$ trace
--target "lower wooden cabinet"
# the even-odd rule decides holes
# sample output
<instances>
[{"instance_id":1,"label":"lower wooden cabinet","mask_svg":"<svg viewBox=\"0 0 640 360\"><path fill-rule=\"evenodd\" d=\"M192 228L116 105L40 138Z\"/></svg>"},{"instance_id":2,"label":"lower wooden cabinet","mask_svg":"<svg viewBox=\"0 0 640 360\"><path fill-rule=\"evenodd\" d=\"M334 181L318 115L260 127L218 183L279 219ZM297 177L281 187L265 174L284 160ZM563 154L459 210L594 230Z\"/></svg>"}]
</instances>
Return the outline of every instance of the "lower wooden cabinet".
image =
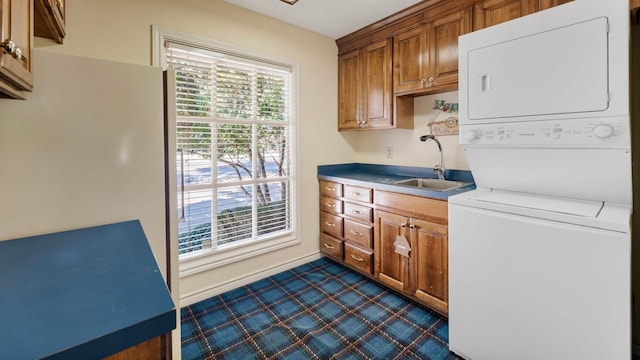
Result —
<instances>
[{"instance_id":1,"label":"lower wooden cabinet","mask_svg":"<svg viewBox=\"0 0 640 360\"><path fill-rule=\"evenodd\" d=\"M412 250L412 257L411 270L413 282L412 295L432 308L444 313L448 312L448 230L446 226L418 219L413 219L411 228Z\"/></svg>"},{"instance_id":2,"label":"lower wooden cabinet","mask_svg":"<svg viewBox=\"0 0 640 360\"><path fill-rule=\"evenodd\" d=\"M162 335L151 339L147 341L117 353L106 358L103 360L141 360L154 359L161 360L170 358L170 354L167 345L168 341L170 341L170 336L166 335Z\"/></svg>"},{"instance_id":3,"label":"lower wooden cabinet","mask_svg":"<svg viewBox=\"0 0 640 360\"><path fill-rule=\"evenodd\" d=\"M320 251L333 258L337 260L342 261L343 257L343 241L335 238L327 234L321 232L320 237Z\"/></svg>"},{"instance_id":4,"label":"lower wooden cabinet","mask_svg":"<svg viewBox=\"0 0 640 360\"><path fill-rule=\"evenodd\" d=\"M384 211L376 211L376 237L378 241L376 256L378 267L377 278L386 285L413 297L431 308L444 314L448 313L448 247L447 226L417 218L405 216ZM408 258L395 252L398 237L406 237L411 249Z\"/></svg>"},{"instance_id":5,"label":"lower wooden cabinet","mask_svg":"<svg viewBox=\"0 0 640 360\"><path fill-rule=\"evenodd\" d=\"M397 237L406 234L408 237L407 227L409 219L403 216L382 211L376 211L375 219L377 245L376 260L378 264L376 276L382 283L397 290L409 292L409 259L396 253L394 244Z\"/></svg>"},{"instance_id":6,"label":"lower wooden cabinet","mask_svg":"<svg viewBox=\"0 0 640 360\"><path fill-rule=\"evenodd\" d=\"M374 274L373 215L372 201L373 189L365 187L349 185L326 181L320 181L320 251L328 256L369 276Z\"/></svg>"},{"instance_id":7,"label":"lower wooden cabinet","mask_svg":"<svg viewBox=\"0 0 640 360\"><path fill-rule=\"evenodd\" d=\"M355 268L368 275L372 275L373 271L373 259L374 253L369 249L362 248L351 244L345 241L344 246L344 260L345 264L349 265Z\"/></svg>"},{"instance_id":8,"label":"lower wooden cabinet","mask_svg":"<svg viewBox=\"0 0 640 360\"><path fill-rule=\"evenodd\" d=\"M320 251L331 258L419 302L444 315L448 314L448 205L446 201L385 191L374 190L365 186L358 186L334 182L320 181ZM396 242L400 236L406 238L410 249L408 256L404 256L396 252Z\"/></svg>"}]
</instances>

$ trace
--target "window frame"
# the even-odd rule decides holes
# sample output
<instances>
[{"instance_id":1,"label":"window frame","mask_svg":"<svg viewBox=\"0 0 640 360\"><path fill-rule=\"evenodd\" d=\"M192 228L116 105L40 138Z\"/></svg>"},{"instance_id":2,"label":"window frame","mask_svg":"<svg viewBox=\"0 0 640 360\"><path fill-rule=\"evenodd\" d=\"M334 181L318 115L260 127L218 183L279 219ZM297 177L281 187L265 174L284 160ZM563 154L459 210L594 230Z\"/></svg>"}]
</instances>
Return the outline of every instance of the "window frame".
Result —
<instances>
[{"instance_id":1,"label":"window frame","mask_svg":"<svg viewBox=\"0 0 640 360\"><path fill-rule=\"evenodd\" d=\"M287 234L249 242L242 242L234 246L213 251L200 252L179 259L179 276L184 277L264 254L300 244L298 227L299 221L298 202L300 197L297 182L297 176L299 165L297 154L297 140L298 136L297 115L297 100L299 66L296 62L250 51L201 37L177 32L153 25L152 30L153 36L152 65L163 69L167 68L165 48L164 44L168 41L185 46L228 54L232 56L245 58L249 61L257 61L281 67L291 69L291 96L289 100L291 109L289 122L290 182L292 189L290 193L290 211L291 231ZM177 206L168 205L167 209L172 213L167 219L172 219L168 225L170 241L177 243L172 245L178 246ZM177 116L169 116L169 126L174 128L167 133L175 135L177 124ZM167 163L174 167L177 161L176 152L167 151L168 159ZM178 193L178 186L171 186L167 196L177 199ZM168 139L174 143L169 148L175 148L175 139ZM168 107L169 111L175 111L175 105ZM174 168L167 171L176 172ZM175 102L175 98L170 100Z\"/></svg>"}]
</instances>

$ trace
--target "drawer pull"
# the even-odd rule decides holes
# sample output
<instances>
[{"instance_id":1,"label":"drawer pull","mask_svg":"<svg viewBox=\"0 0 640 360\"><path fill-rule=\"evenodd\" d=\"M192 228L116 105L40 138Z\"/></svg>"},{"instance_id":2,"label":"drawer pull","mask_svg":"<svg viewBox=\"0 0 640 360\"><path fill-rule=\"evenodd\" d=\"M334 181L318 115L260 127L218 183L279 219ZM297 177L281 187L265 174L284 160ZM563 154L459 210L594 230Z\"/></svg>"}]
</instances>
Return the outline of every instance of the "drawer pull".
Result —
<instances>
[{"instance_id":1,"label":"drawer pull","mask_svg":"<svg viewBox=\"0 0 640 360\"><path fill-rule=\"evenodd\" d=\"M326 203L324 204L328 207L335 208L335 204Z\"/></svg>"},{"instance_id":2,"label":"drawer pull","mask_svg":"<svg viewBox=\"0 0 640 360\"><path fill-rule=\"evenodd\" d=\"M332 227L335 227L336 225L337 224L326 222L325 221L325 225Z\"/></svg>"},{"instance_id":3,"label":"drawer pull","mask_svg":"<svg viewBox=\"0 0 640 360\"><path fill-rule=\"evenodd\" d=\"M325 190L334 192L336 191L335 188L327 187L325 186L324 188Z\"/></svg>"},{"instance_id":4,"label":"drawer pull","mask_svg":"<svg viewBox=\"0 0 640 360\"><path fill-rule=\"evenodd\" d=\"M358 192L351 192L351 195L360 197L361 195L362 197L362 194Z\"/></svg>"},{"instance_id":5,"label":"drawer pull","mask_svg":"<svg viewBox=\"0 0 640 360\"><path fill-rule=\"evenodd\" d=\"M364 259L358 257L352 254L350 255L353 260L360 262L364 262Z\"/></svg>"},{"instance_id":6,"label":"drawer pull","mask_svg":"<svg viewBox=\"0 0 640 360\"><path fill-rule=\"evenodd\" d=\"M336 248L332 245L330 245L325 243L323 244L325 248L330 249L334 249Z\"/></svg>"},{"instance_id":7,"label":"drawer pull","mask_svg":"<svg viewBox=\"0 0 640 360\"><path fill-rule=\"evenodd\" d=\"M362 233L351 230L350 229L350 233L356 236L365 236Z\"/></svg>"},{"instance_id":8,"label":"drawer pull","mask_svg":"<svg viewBox=\"0 0 640 360\"><path fill-rule=\"evenodd\" d=\"M363 213L361 211L357 210L352 210L352 214L358 215L362 215Z\"/></svg>"}]
</instances>

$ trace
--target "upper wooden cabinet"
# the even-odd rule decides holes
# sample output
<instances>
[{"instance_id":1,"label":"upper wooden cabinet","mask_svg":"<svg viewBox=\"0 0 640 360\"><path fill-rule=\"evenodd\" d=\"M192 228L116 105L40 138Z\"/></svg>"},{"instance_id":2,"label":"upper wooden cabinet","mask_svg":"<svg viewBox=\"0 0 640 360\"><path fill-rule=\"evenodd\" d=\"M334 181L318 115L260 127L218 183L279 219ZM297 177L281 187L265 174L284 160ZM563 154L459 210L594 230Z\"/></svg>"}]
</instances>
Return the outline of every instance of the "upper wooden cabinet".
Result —
<instances>
[{"instance_id":1,"label":"upper wooden cabinet","mask_svg":"<svg viewBox=\"0 0 640 360\"><path fill-rule=\"evenodd\" d=\"M65 36L65 0L33 0L36 7L34 29L35 36L48 38L52 39L58 43L62 43Z\"/></svg>"},{"instance_id":2,"label":"upper wooden cabinet","mask_svg":"<svg viewBox=\"0 0 640 360\"><path fill-rule=\"evenodd\" d=\"M392 62L392 39L386 39L367 46L363 54L363 68L364 72L363 79L363 122L365 127L378 128L383 128L394 127L392 113Z\"/></svg>"},{"instance_id":3,"label":"upper wooden cabinet","mask_svg":"<svg viewBox=\"0 0 640 360\"><path fill-rule=\"evenodd\" d=\"M510 20L536 12L539 10L539 0L480 0L475 5L475 15L474 30L478 30L487 27L495 25Z\"/></svg>"},{"instance_id":4,"label":"upper wooden cabinet","mask_svg":"<svg viewBox=\"0 0 640 360\"><path fill-rule=\"evenodd\" d=\"M360 127L362 106L360 104L362 96L361 91L362 86L361 81L363 70L362 72L360 49L356 49L347 53L340 55L338 59L338 92L339 104L338 115L339 121L338 126L339 130L356 129Z\"/></svg>"},{"instance_id":5,"label":"upper wooden cabinet","mask_svg":"<svg viewBox=\"0 0 640 360\"><path fill-rule=\"evenodd\" d=\"M394 37L394 91L397 95L421 93L426 91L431 92L448 91L457 89L458 71L458 52L457 41L459 36L472 31L472 8L466 8L438 18L422 26L400 33Z\"/></svg>"},{"instance_id":6,"label":"upper wooden cabinet","mask_svg":"<svg viewBox=\"0 0 640 360\"><path fill-rule=\"evenodd\" d=\"M540 10L543 10L556 6L573 1L574 0L540 0Z\"/></svg>"},{"instance_id":7,"label":"upper wooden cabinet","mask_svg":"<svg viewBox=\"0 0 640 360\"><path fill-rule=\"evenodd\" d=\"M369 129L413 128L413 97L429 94L458 90L458 37L466 33L510 20L571 1L567 0L430 0L421 2L337 40L339 58L338 91L339 101L338 130Z\"/></svg>"},{"instance_id":8,"label":"upper wooden cabinet","mask_svg":"<svg viewBox=\"0 0 640 360\"><path fill-rule=\"evenodd\" d=\"M24 99L26 96L25 91L31 91L33 87L33 78L31 70L32 37L33 2L29 0L1 0L0 11L1 16L0 21L1 34L0 41L2 45L0 49L0 96L14 98Z\"/></svg>"},{"instance_id":9,"label":"upper wooden cabinet","mask_svg":"<svg viewBox=\"0 0 640 360\"><path fill-rule=\"evenodd\" d=\"M65 34L64 23L65 19L64 0L0 0L0 97L19 99L26 99L26 93L33 90L32 59L33 35L51 38L61 44Z\"/></svg>"},{"instance_id":10,"label":"upper wooden cabinet","mask_svg":"<svg viewBox=\"0 0 640 360\"><path fill-rule=\"evenodd\" d=\"M339 100L339 119L338 126L339 130L402 128L408 127L406 123L402 121L403 116L393 116L392 59L392 40L391 38L378 41L361 48L340 55L338 68L339 76L338 88Z\"/></svg>"}]
</instances>

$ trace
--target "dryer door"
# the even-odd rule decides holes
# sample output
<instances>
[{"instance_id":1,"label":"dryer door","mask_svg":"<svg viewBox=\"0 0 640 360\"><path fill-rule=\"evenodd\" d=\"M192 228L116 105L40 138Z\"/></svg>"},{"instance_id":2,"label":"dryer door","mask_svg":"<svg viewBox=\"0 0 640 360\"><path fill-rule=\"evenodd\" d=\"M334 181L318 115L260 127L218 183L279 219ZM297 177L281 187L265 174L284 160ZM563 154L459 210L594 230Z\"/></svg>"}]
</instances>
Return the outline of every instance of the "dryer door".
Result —
<instances>
[{"instance_id":1,"label":"dryer door","mask_svg":"<svg viewBox=\"0 0 640 360\"><path fill-rule=\"evenodd\" d=\"M608 74L608 20L604 16L590 20L475 49L468 52L468 79L469 118L470 122L479 122L484 119L514 118L538 115L564 114L605 111L609 103ZM505 26L518 26L517 20Z\"/></svg>"}]
</instances>

